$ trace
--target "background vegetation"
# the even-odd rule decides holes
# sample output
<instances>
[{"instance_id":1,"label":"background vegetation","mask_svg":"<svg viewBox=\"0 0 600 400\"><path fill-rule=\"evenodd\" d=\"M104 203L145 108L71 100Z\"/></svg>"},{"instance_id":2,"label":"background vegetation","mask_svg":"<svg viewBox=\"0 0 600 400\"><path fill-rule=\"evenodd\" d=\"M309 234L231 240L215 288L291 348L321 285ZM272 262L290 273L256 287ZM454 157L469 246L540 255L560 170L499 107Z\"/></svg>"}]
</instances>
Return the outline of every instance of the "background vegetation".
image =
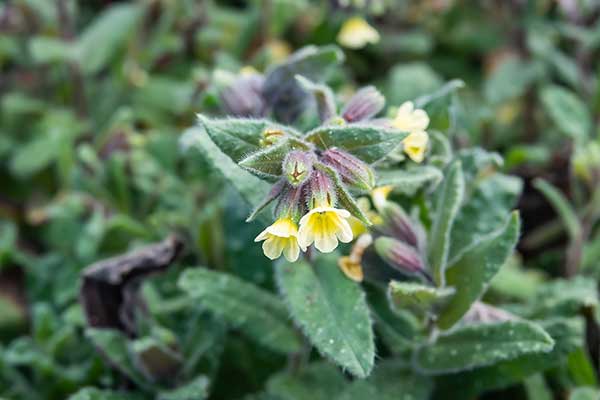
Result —
<instances>
[{"instance_id":1,"label":"background vegetation","mask_svg":"<svg viewBox=\"0 0 600 400\"><path fill-rule=\"evenodd\" d=\"M597 399L600 350L598 283L600 276L600 7L595 1L543 0L480 1L441 0L413 1L340 1L278 0L247 1L140 0L136 1L4 0L0 12L0 395L12 399L200 399L273 399L458 398ZM506 200L484 189L477 209L494 213L501 201L501 217L513 206L520 211L522 224L518 249L492 281L483 300L542 325L556 344L551 353L457 366L451 363L411 369L404 345L412 322L375 307L380 292L365 284L378 337L375 344L380 367L367 380L350 378L307 344L264 339L280 324L273 264L252 240L264 227L263 222L243 223L252 208L205 154L189 148L181 135L196 123L196 114L224 115L221 93L247 65L264 73L304 45L334 45L343 22L359 14L380 32L380 42L358 49L344 49L345 62L326 77L339 99L346 99L359 87L372 83L384 94L389 107L448 89L451 93L428 106L432 128L443 132L456 151L477 146L499 153L505 161L481 162L509 180ZM134 336L123 326L120 333L88 327L79 299L83 270L92 263L168 237L175 232L184 247L176 262L161 274L142 280L122 272L121 279L140 286L146 315ZM455 337L433 349L449 361L452 350L477 353L463 338ZM246 303L274 310L262 316ZM195 266L208 267L195 274L183 270ZM225 290L215 295L210 289L219 283ZM174 253L180 242L164 242ZM481 345L495 349L497 340Z\"/></svg>"}]
</instances>

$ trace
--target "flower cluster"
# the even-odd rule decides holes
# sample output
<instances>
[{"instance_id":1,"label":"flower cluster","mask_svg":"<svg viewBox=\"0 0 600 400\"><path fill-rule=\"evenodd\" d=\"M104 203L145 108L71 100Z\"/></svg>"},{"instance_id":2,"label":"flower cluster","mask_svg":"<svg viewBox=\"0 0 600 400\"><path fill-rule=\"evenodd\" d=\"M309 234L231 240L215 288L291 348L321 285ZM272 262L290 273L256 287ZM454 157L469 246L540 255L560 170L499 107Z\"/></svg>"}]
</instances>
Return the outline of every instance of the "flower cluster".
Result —
<instances>
[{"instance_id":1,"label":"flower cluster","mask_svg":"<svg viewBox=\"0 0 600 400\"><path fill-rule=\"evenodd\" d=\"M326 253L333 251L340 242L347 243L354 238L349 222L350 212L342 208L338 208L338 186L342 184L368 190L374 186L374 173L367 164L343 150L332 148L322 152L317 152L311 149L305 151L295 150L290 152L283 161L282 170L284 175L279 182L274 185L274 191L270 195L270 199L278 198L275 209L276 221L257 236L255 241L263 241L264 254L271 259L275 259L283 255L288 261L297 261L300 251L306 251L313 243L317 250Z\"/></svg>"}]
</instances>

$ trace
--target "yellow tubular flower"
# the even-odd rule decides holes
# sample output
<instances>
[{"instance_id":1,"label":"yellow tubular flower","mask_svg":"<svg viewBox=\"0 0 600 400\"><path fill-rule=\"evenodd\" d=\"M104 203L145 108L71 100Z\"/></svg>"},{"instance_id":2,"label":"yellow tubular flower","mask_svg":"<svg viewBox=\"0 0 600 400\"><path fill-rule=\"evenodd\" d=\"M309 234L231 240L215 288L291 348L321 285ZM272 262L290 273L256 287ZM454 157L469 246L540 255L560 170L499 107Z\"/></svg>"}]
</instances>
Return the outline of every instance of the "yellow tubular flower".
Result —
<instances>
[{"instance_id":1,"label":"yellow tubular flower","mask_svg":"<svg viewBox=\"0 0 600 400\"><path fill-rule=\"evenodd\" d=\"M293 262L298 259L300 250L305 251L305 247L300 245L298 241L298 229L296 224L288 217L281 217L263 231L255 238L255 242L264 241L262 246L264 254L272 260L279 258L283 254L288 261Z\"/></svg>"},{"instance_id":2,"label":"yellow tubular flower","mask_svg":"<svg viewBox=\"0 0 600 400\"><path fill-rule=\"evenodd\" d=\"M338 261L338 266L348 278L356 282L361 282L364 278L362 266L362 258L365 251L372 243L374 238L369 234L362 234L356 241L349 256L343 256Z\"/></svg>"},{"instance_id":3,"label":"yellow tubular flower","mask_svg":"<svg viewBox=\"0 0 600 400\"><path fill-rule=\"evenodd\" d=\"M346 210L338 209L328 206L320 206L313 209L301 218L298 239L299 245L305 248L309 246L314 242L317 249L324 253L328 253L334 250L338 244L338 240L344 243L350 242L353 237L352 230L347 220L351 214Z\"/></svg>"},{"instance_id":4,"label":"yellow tubular flower","mask_svg":"<svg viewBox=\"0 0 600 400\"><path fill-rule=\"evenodd\" d=\"M381 186L376 188L371 191L371 196L376 209L380 210L385 204L389 195L393 190L393 188L390 184L385 186Z\"/></svg>"},{"instance_id":5,"label":"yellow tubular flower","mask_svg":"<svg viewBox=\"0 0 600 400\"><path fill-rule=\"evenodd\" d=\"M359 49L370 43L374 44L380 41L380 34L361 17L354 17L345 21L337 37L337 41L342 45L348 48L355 49Z\"/></svg>"},{"instance_id":6,"label":"yellow tubular flower","mask_svg":"<svg viewBox=\"0 0 600 400\"><path fill-rule=\"evenodd\" d=\"M404 150L407 155L414 161L418 163L423 161L425 152L429 141L429 137L426 131L430 121L426 111L419 109L415 109L414 104L409 101L402 104L399 108L396 116L392 121L392 125L396 128L403 131L409 132L409 135L403 140Z\"/></svg>"},{"instance_id":7,"label":"yellow tubular flower","mask_svg":"<svg viewBox=\"0 0 600 400\"><path fill-rule=\"evenodd\" d=\"M414 161L418 163L422 162L424 158L426 149L428 144L429 138L427 133L423 131L419 131L410 133L402 142L404 146L404 152Z\"/></svg>"}]
</instances>

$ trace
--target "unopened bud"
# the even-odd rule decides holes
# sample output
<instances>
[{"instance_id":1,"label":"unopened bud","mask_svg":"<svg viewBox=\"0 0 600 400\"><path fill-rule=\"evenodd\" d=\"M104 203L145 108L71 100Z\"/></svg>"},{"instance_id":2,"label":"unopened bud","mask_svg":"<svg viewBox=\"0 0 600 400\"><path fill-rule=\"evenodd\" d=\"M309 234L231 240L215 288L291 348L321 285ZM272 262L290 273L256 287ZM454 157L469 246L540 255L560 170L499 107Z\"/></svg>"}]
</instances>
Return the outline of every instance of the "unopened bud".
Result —
<instances>
[{"instance_id":1,"label":"unopened bud","mask_svg":"<svg viewBox=\"0 0 600 400\"><path fill-rule=\"evenodd\" d=\"M572 159L573 169L577 176L593 184L598 180L600 180L600 144L592 141L584 147L582 146L577 148Z\"/></svg>"},{"instance_id":2,"label":"unopened bud","mask_svg":"<svg viewBox=\"0 0 600 400\"><path fill-rule=\"evenodd\" d=\"M337 171L344 183L353 186L358 189L368 191L374 187L375 183L375 176L373 170L369 165L352 155L346 152L336 148L331 148L322 153L322 161Z\"/></svg>"},{"instance_id":3,"label":"unopened bud","mask_svg":"<svg viewBox=\"0 0 600 400\"><path fill-rule=\"evenodd\" d=\"M306 211L303 197L304 193L302 187L296 187L286 184L281 193L278 204L275 208L274 213L276 218L285 217L289 217L296 222Z\"/></svg>"},{"instance_id":4,"label":"unopened bud","mask_svg":"<svg viewBox=\"0 0 600 400\"><path fill-rule=\"evenodd\" d=\"M309 188L309 192L308 205L311 210L318 207L330 207L334 206L337 200L334 182L332 180L330 176L325 172L321 170L314 170L308 182Z\"/></svg>"},{"instance_id":5,"label":"unopened bud","mask_svg":"<svg viewBox=\"0 0 600 400\"><path fill-rule=\"evenodd\" d=\"M306 182L313 172L313 164L315 160L314 153L310 152L296 151L291 151L286 157L283 162L283 172L288 182L295 187L299 186Z\"/></svg>"},{"instance_id":6,"label":"unopened bud","mask_svg":"<svg viewBox=\"0 0 600 400\"><path fill-rule=\"evenodd\" d=\"M262 89L264 82L264 78L258 74L253 74L249 75L243 75L239 77L229 86L222 91L220 96L226 113L230 115L244 117L259 117L264 116L266 109L266 104L262 96Z\"/></svg>"},{"instance_id":7,"label":"unopened bud","mask_svg":"<svg viewBox=\"0 0 600 400\"><path fill-rule=\"evenodd\" d=\"M379 207L379 212L383 220L383 224L378 228L386 234L404 242L416 248L421 248L423 239L420 226L407 215L400 205L387 201Z\"/></svg>"},{"instance_id":8,"label":"unopened bud","mask_svg":"<svg viewBox=\"0 0 600 400\"><path fill-rule=\"evenodd\" d=\"M385 98L374 86L367 86L357 91L350 99L342 111L342 115L345 120L349 122L354 122L366 120L371 118L380 112L383 108L385 104Z\"/></svg>"},{"instance_id":9,"label":"unopened bud","mask_svg":"<svg viewBox=\"0 0 600 400\"><path fill-rule=\"evenodd\" d=\"M383 236L376 239L374 244L377 254L387 262L392 267L401 272L420 275L425 273L425 265L421 256L415 248L401 241L388 237Z\"/></svg>"}]
</instances>

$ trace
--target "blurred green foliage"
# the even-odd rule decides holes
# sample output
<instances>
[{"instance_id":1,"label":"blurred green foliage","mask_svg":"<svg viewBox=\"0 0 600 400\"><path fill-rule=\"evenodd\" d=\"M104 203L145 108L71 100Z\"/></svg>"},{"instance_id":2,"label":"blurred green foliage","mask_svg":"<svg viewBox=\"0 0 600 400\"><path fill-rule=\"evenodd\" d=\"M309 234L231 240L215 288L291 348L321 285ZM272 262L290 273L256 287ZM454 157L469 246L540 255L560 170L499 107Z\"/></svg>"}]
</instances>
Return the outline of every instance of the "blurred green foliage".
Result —
<instances>
[{"instance_id":1,"label":"blurred green foliage","mask_svg":"<svg viewBox=\"0 0 600 400\"><path fill-rule=\"evenodd\" d=\"M248 399L527 398L597 399L600 350L598 286L600 272L600 5L584 0L439 1L183 0L4 0L0 8L0 396L11 399ZM306 264L273 266L253 240L266 221L243 222L269 186L251 175L226 176L242 171L205 136L202 152L182 134L196 123L196 114L226 115L221 94L247 65L266 73L304 45L331 45L346 18L361 14L382 35L379 43L358 50L344 49L345 64L307 77L328 83L341 100L361 85L374 84L385 96L390 110L410 99L430 113L432 149L428 166L381 175L381 183L399 185L397 201L416 206L425 225L436 227L436 262L455 272L446 278L467 288L442 320L452 325L490 285L483 300L530 321L506 322L512 326L455 329L430 347L415 316L403 309L390 309L384 291L374 285L354 286L335 269L316 273ZM186 243L183 257L164 274L144 281L141 291L148 309L141 334L134 340L117 331L89 328L78 300L82 270L90 264L161 239L175 231ZM429 210L425 198L442 179L439 171L454 157L460 161L465 184L464 196ZM518 252L505 263L492 260L506 215L516 204L523 220ZM306 322L302 300L311 289L331 307L318 310L323 326L292 326L287 315ZM514 333L523 344L499 355L494 343L482 342L485 352L464 337L493 335L495 340ZM295 126L301 130L312 125L315 117L304 113ZM351 315L342 295L358 297L355 316ZM435 224L450 213L452 232ZM147 367L176 367L174 376ZM341 339L330 345L318 329ZM344 372L323 358L330 358L347 368ZM303 332L325 357L313 352ZM377 340L369 329L360 330L373 322ZM476 145L499 154L473 150ZM350 361L342 350L356 352ZM289 114L276 114L284 124ZM200 264L212 270L189 269ZM356 327L357 337L345 335Z\"/></svg>"}]
</instances>

